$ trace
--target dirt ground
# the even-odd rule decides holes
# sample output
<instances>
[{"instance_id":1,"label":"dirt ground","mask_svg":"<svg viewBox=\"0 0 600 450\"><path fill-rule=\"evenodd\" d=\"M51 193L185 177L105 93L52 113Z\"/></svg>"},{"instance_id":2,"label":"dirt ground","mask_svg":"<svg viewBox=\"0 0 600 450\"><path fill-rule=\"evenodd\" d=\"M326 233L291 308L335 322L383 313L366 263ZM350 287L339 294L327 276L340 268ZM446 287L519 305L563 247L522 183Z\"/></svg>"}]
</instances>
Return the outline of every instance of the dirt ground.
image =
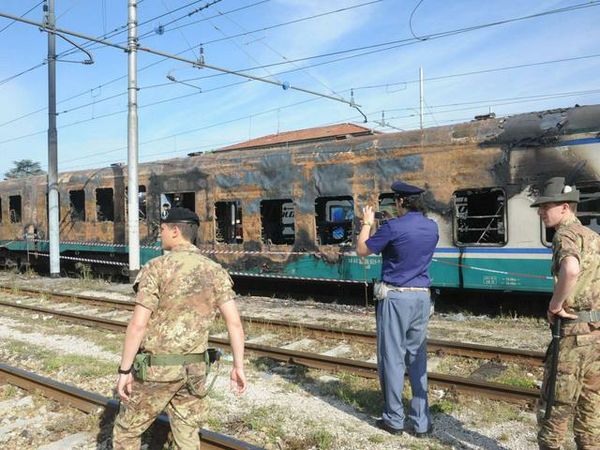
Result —
<instances>
[{"instance_id":1,"label":"dirt ground","mask_svg":"<svg viewBox=\"0 0 600 450\"><path fill-rule=\"evenodd\" d=\"M442 390L430 390L430 402L434 426L432 437L417 439L409 435L393 436L376 428L373 421L379 416L382 400L378 382L343 374L333 374L291 366L248 355L246 363L250 386L246 394L238 398L228 390L228 364L226 356L209 399L205 427L271 449L362 449L367 450L400 449L535 449L536 420L534 412L520 406L454 395ZM29 370L112 397L123 335L59 322L53 319L0 307L0 361ZM81 424L70 432L52 431L62 419L52 407L35 407L48 401L12 387L0 386L0 445L9 448L35 448L72 436L73 446L60 448L110 448L110 439L97 440L94 420L77 419ZM452 314L435 314L430 322L429 337L536 350L544 350L550 335L544 322L534 318L473 316L464 312ZM343 327L373 330L375 325L373 309L284 299L245 296L237 298L242 314ZM131 297L131 286L93 280L55 279L0 273L0 285L36 287L125 299Z\"/></svg>"}]
</instances>

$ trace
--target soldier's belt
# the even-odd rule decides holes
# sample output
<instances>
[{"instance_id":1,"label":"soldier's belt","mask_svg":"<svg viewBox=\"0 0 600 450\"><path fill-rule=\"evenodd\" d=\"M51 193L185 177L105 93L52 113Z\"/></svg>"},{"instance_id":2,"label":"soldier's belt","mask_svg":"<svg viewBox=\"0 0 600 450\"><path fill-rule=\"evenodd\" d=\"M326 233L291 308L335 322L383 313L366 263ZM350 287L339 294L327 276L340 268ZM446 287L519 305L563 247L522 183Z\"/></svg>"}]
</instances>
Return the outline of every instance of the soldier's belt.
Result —
<instances>
[{"instance_id":1,"label":"soldier's belt","mask_svg":"<svg viewBox=\"0 0 600 450\"><path fill-rule=\"evenodd\" d=\"M160 354L156 355L152 354L148 354L148 366L172 366L188 364L193 363L208 362L207 356L207 352L191 354L180 355L178 354Z\"/></svg>"},{"instance_id":2,"label":"soldier's belt","mask_svg":"<svg viewBox=\"0 0 600 450\"><path fill-rule=\"evenodd\" d=\"M562 320L565 323L581 323L596 322L600 322L600 310L593 310L589 311L572 312L579 317L576 319L570 319L566 318Z\"/></svg>"}]
</instances>

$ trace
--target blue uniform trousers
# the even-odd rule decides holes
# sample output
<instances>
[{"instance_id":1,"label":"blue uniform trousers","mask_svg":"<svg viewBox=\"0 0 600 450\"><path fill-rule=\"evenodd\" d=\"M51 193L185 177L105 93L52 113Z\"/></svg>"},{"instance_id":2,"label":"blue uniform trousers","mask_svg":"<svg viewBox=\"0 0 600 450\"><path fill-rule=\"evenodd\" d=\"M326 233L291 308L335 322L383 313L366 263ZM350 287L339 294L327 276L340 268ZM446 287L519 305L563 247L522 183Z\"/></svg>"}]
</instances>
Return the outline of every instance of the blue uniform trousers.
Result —
<instances>
[{"instance_id":1,"label":"blue uniform trousers","mask_svg":"<svg viewBox=\"0 0 600 450\"><path fill-rule=\"evenodd\" d=\"M412 393L408 418L415 432L427 432L431 424L428 401L426 335L431 303L429 292L423 291L406 292L390 291L384 299L379 301L377 305L377 351L379 376L385 404L382 417L386 424L397 429L404 429L405 417L402 400L405 373L408 372Z\"/></svg>"}]
</instances>

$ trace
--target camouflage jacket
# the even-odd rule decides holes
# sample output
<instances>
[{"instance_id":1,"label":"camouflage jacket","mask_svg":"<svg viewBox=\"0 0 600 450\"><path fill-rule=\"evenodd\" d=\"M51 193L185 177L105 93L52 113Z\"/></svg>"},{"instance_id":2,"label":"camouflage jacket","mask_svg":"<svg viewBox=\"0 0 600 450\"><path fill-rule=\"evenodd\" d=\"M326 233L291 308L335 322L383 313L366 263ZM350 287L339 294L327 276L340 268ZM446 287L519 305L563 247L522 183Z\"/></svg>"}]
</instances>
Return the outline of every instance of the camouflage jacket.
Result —
<instances>
[{"instance_id":1,"label":"camouflage jacket","mask_svg":"<svg viewBox=\"0 0 600 450\"><path fill-rule=\"evenodd\" d=\"M228 273L217 263L201 255L198 249L192 243L175 247L169 253L148 262L141 270L133 286L137 291L136 303L150 309L152 313L148 323L146 332L140 348L145 352L153 354L178 354L201 353L207 349L209 328L215 316L217 307L233 299L232 281ZM179 378L181 368L165 367L156 367L149 371L149 379L165 381Z\"/></svg>"},{"instance_id":2,"label":"camouflage jacket","mask_svg":"<svg viewBox=\"0 0 600 450\"><path fill-rule=\"evenodd\" d=\"M592 230L582 225L578 218L574 217L562 223L558 228L553 239L553 249L552 272L556 282L560 269L560 265L563 259L568 256L574 257L579 261L580 271L574 288L565 301L564 306L567 311L573 311L600 310L600 235ZM564 328L565 335L574 334L587 334L591 332L600 332L600 321L593 324L580 323L576 324L566 324Z\"/></svg>"}]
</instances>

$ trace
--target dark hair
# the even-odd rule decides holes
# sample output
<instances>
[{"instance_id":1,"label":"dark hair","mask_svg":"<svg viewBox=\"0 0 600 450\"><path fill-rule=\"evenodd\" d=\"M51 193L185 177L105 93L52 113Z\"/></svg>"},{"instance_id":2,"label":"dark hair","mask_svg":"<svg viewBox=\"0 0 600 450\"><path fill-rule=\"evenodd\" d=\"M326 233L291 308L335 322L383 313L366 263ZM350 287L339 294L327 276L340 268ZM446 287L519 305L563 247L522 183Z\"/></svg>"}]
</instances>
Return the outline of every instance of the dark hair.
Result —
<instances>
[{"instance_id":1,"label":"dark hair","mask_svg":"<svg viewBox=\"0 0 600 450\"><path fill-rule=\"evenodd\" d=\"M175 226L179 229L183 238L193 244L195 244L197 236L199 226L195 223L183 223L166 223L164 224L170 228Z\"/></svg>"},{"instance_id":2,"label":"dark hair","mask_svg":"<svg viewBox=\"0 0 600 450\"><path fill-rule=\"evenodd\" d=\"M419 195L403 196L396 196L395 198L400 201L400 206L409 211L416 212L420 212L425 214L426 210L422 195L418 194Z\"/></svg>"}]
</instances>

